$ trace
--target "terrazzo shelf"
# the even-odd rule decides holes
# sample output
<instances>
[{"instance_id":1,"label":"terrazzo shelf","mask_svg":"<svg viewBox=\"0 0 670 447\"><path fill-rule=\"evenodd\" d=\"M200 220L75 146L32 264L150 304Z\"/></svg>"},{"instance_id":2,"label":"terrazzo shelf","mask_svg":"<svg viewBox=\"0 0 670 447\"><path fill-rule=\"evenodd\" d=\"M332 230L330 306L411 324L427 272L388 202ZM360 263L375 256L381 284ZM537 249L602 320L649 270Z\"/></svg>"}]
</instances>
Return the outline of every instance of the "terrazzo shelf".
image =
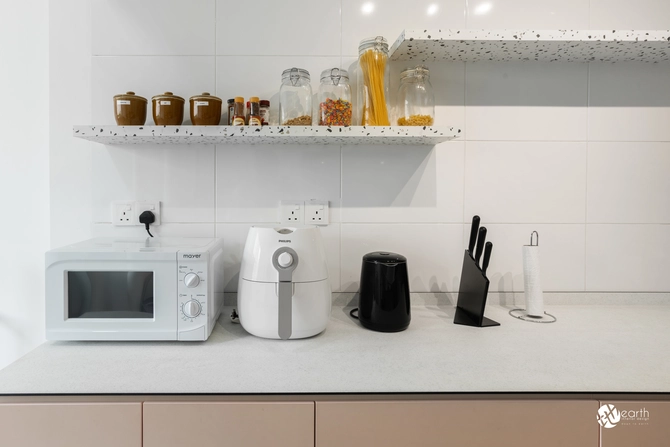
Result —
<instances>
[{"instance_id":1,"label":"terrazzo shelf","mask_svg":"<svg viewBox=\"0 0 670 447\"><path fill-rule=\"evenodd\" d=\"M341 127L275 126L251 127L215 126L88 126L73 126L73 136L107 145L186 144L266 144L270 145L299 144L325 145L329 144L358 145L432 145L457 138L462 131L448 127L375 127L363 126Z\"/></svg>"},{"instance_id":2,"label":"terrazzo shelf","mask_svg":"<svg viewBox=\"0 0 670 447\"><path fill-rule=\"evenodd\" d=\"M390 52L392 61L463 61L467 62L484 61L542 61L587 62L595 61L610 62L635 61L656 63L670 61L670 30L537 30L466 30L435 29L431 30L405 30L392 46Z\"/></svg>"}]
</instances>

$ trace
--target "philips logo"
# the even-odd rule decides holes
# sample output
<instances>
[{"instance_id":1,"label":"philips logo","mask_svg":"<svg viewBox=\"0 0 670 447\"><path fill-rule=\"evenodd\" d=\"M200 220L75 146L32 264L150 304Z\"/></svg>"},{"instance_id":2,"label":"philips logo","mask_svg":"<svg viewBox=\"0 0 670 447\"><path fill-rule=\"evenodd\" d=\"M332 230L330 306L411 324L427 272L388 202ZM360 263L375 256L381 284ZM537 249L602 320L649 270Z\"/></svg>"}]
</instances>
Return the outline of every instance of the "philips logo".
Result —
<instances>
[{"instance_id":1,"label":"philips logo","mask_svg":"<svg viewBox=\"0 0 670 447\"><path fill-rule=\"evenodd\" d=\"M197 259L201 257L201 254L183 254L183 258L195 258Z\"/></svg>"},{"instance_id":2,"label":"philips logo","mask_svg":"<svg viewBox=\"0 0 670 447\"><path fill-rule=\"evenodd\" d=\"M277 242L282 243L290 243L293 241L289 240L280 240Z\"/></svg>"}]
</instances>

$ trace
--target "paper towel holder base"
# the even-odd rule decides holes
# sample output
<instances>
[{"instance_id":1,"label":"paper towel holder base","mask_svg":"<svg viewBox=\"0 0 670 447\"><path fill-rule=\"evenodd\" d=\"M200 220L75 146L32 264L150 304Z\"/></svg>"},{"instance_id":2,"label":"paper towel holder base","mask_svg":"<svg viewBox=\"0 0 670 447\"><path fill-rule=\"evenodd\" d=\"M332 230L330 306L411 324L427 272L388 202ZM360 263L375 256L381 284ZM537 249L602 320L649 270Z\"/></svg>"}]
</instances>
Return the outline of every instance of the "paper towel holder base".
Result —
<instances>
[{"instance_id":1,"label":"paper towel holder base","mask_svg":"<svg viewBox=\"0 0 670 447\"><path fill-rule=\"evenodd\" d=\"M488 294L489 280L479 266L468 250L465 249L464 258L456 310L454 318L454 324L464 325L476 327L488 327L499 326L500 323L485 317L484 314Z\"/></svg>"}]
</instances>

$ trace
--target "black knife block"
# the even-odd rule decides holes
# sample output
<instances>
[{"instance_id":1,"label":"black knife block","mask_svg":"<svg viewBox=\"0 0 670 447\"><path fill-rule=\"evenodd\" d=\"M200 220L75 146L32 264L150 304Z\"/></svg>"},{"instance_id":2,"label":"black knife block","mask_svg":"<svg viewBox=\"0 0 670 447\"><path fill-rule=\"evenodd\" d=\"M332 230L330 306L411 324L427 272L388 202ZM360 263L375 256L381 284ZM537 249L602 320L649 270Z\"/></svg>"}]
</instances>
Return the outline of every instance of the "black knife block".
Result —
<instances>
[{"instance_id":1,"label":"black knife block","mask_svg":"<svg viewBox=\"0 0 670 447\"><path fill-rule=\"evenodd\" d=\"M498 326L501 324L483 316L485 309L490 281L482 271L470 252L466 249L464 255L463 266L456 310L454 320L454 324L482 327Z\"/></svg>"}]
</instances>

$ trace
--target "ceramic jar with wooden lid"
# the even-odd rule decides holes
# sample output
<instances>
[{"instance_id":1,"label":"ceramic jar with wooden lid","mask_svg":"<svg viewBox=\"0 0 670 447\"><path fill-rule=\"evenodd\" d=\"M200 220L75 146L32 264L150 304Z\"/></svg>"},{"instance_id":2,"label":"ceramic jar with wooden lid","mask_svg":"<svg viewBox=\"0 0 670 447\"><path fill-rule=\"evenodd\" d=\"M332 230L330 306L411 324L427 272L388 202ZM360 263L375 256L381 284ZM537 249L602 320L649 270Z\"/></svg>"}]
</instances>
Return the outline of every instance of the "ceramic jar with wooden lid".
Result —
<instances>
[{"instance_id":1,"label":"ceramic jar with wooden lid","mask_svg":"<svg viewBox=\"0 0 670 447\"><path fill-rule=\"evenodd\" d=\"M116 123L120 126L140 126L145 124L147 111L147 99L137 95L133 92L127 92L126 94L114 95L114 112Z\"/></svg>"},{"instance_id":2,"label":"ceramic jar with wooden lid","mask_svg":"<svg viewBox=\"0 0 670 447\"><path fill-rule=\"evenodd\" d=\"M217 125L220 123L222 110L222 100L215 96L211 96L210 93L205 92L200 95L197 95L190 98L190 117L193 125Z\"/></svg>"},{"instance_id":3,"label":"ceramic jar with wooden lid","mask_svg":"<svg viewBox=\"0 0 670 447\"><path fill-rule=\"evenodd\" d=\"M171 92L166 92L163 94L152 97L152 106L153 118L156 125L181 125L183 122L183 116L185 100L181 97L175 95Z\"/></svg>"}]
</instances>

